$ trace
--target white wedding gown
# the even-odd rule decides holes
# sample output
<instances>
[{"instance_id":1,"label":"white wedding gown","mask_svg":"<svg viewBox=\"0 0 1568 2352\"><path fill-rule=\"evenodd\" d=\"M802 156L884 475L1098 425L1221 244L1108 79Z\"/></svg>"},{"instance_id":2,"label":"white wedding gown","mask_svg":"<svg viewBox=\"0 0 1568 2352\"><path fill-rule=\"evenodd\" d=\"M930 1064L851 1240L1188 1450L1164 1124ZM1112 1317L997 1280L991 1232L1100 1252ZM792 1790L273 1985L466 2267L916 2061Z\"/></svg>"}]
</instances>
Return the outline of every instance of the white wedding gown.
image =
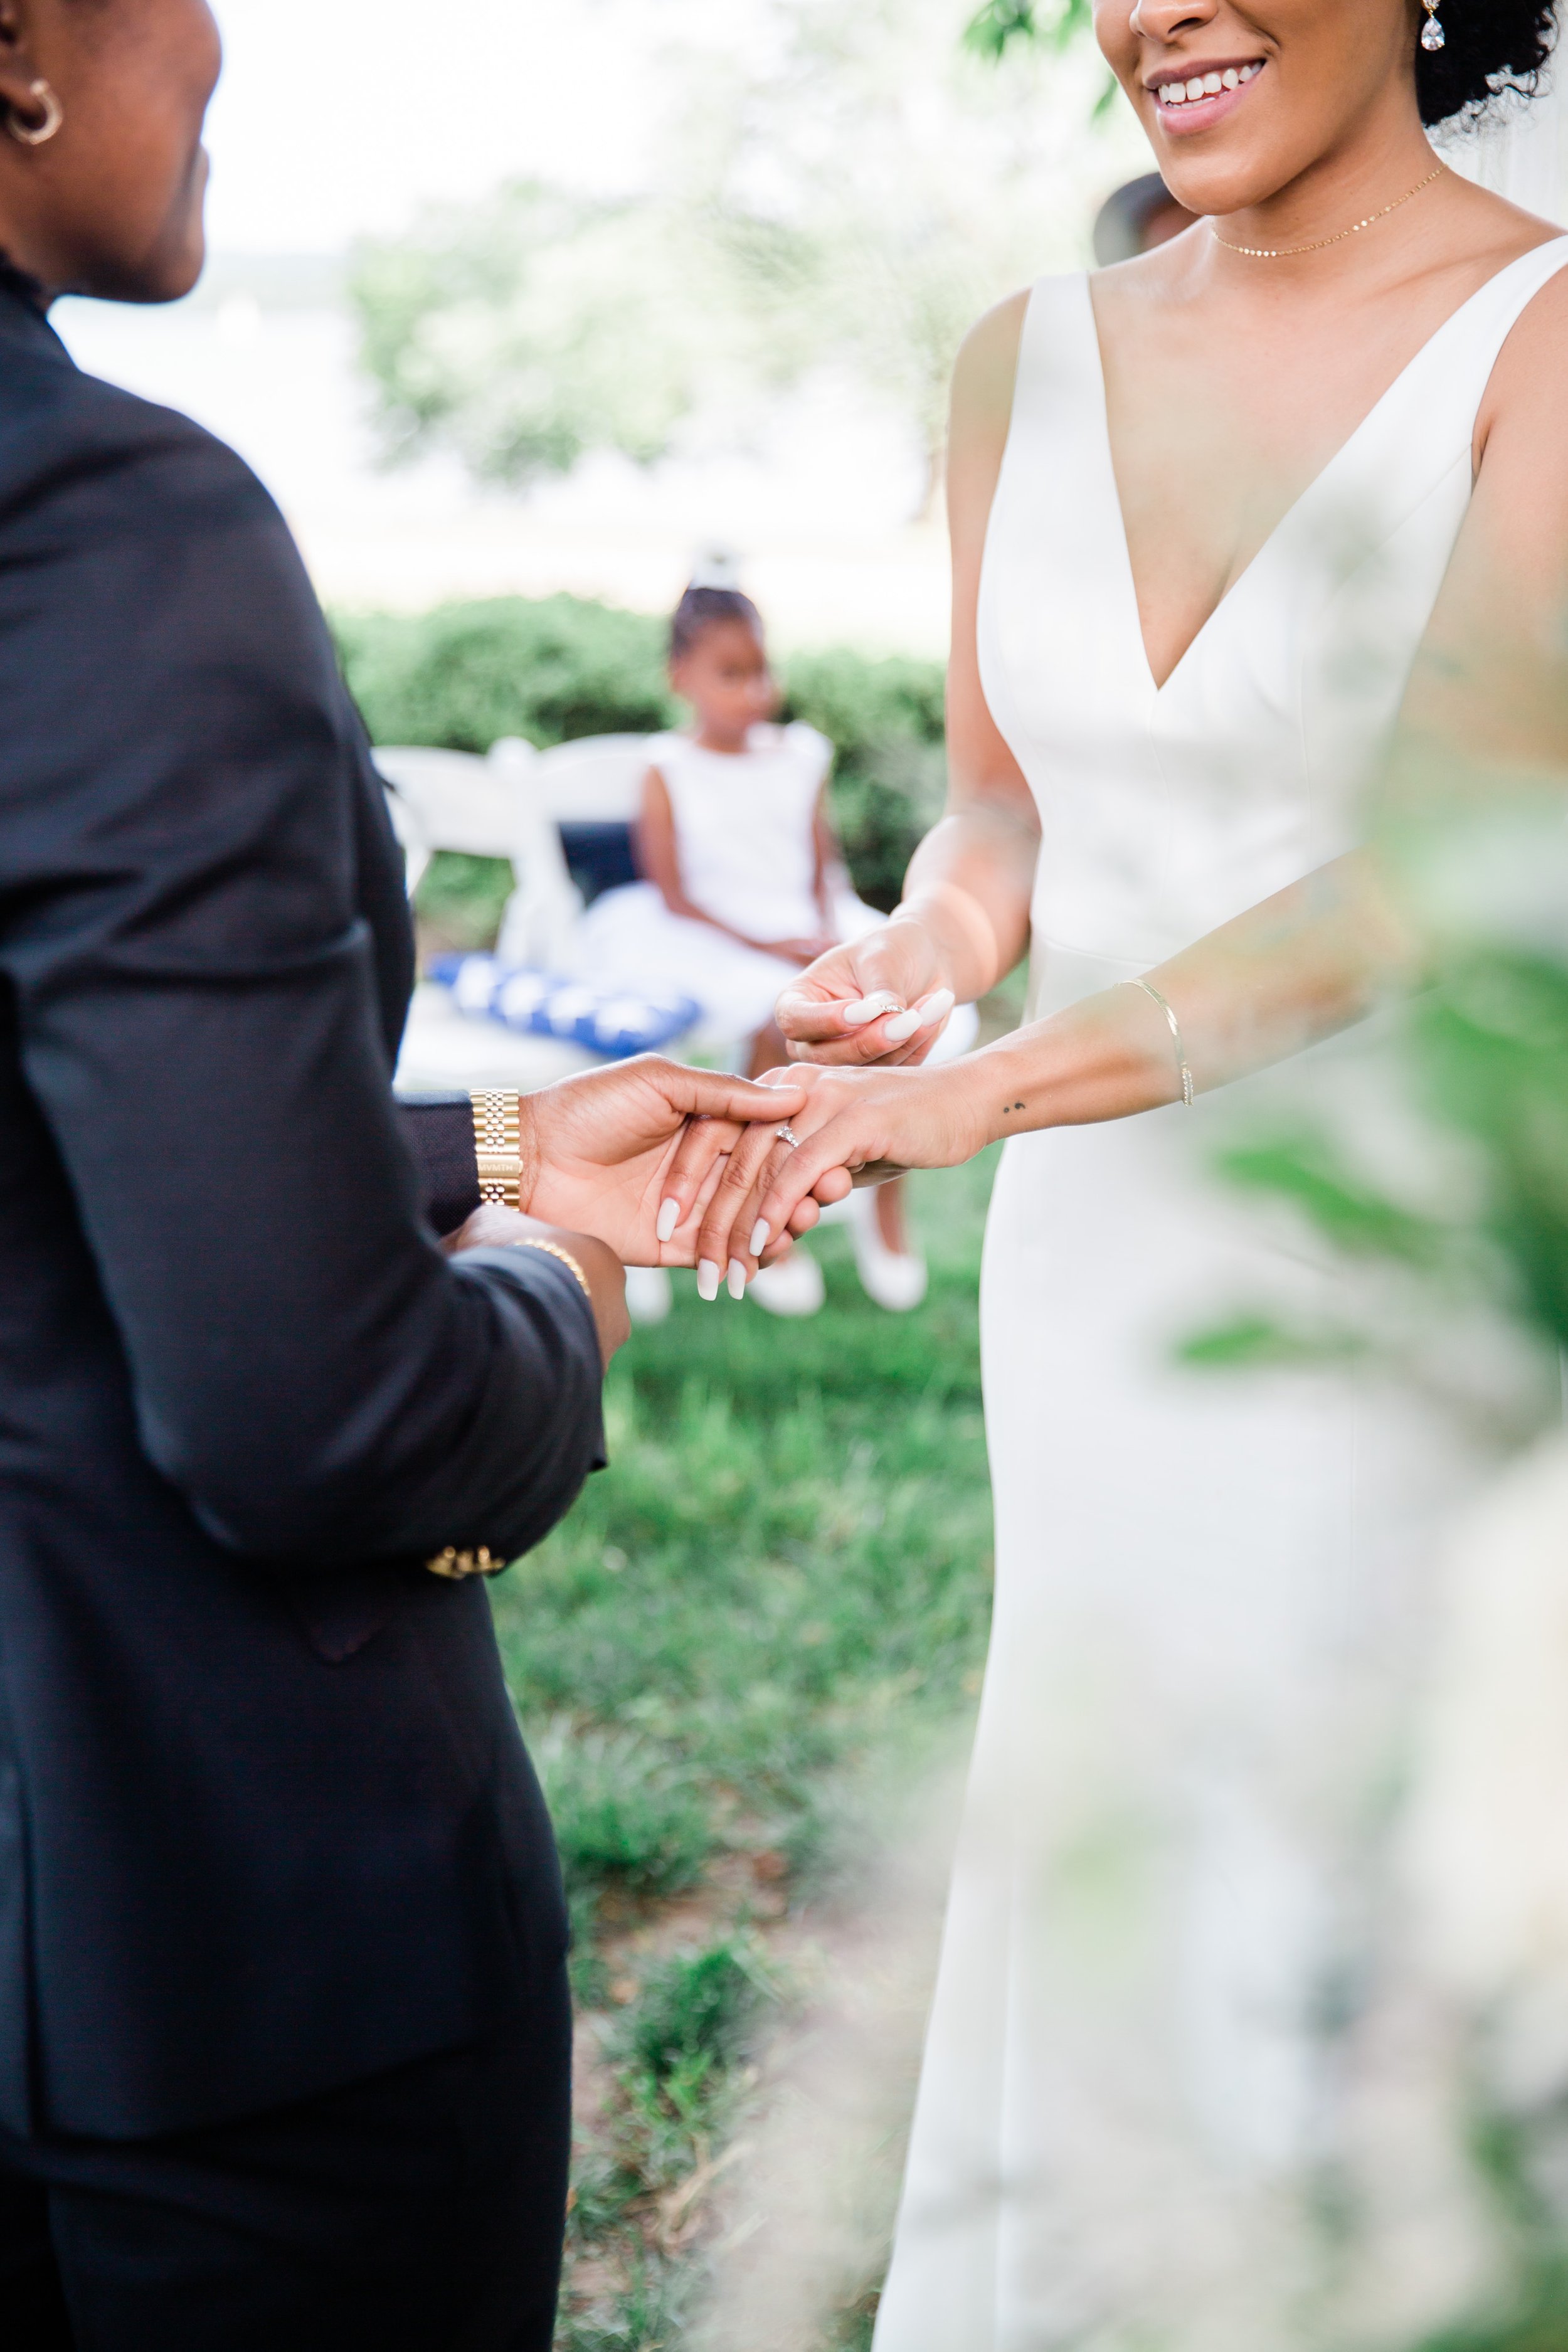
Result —
<instances>
[{"instance_id":1,"label":"white wedding gown","mask_svg":"<svg viewBox=\"0 0 1568 2352\"><path fill-rule=\"evenodd\" d=\"M1249 2352L1279 2340L1278 2315L1249 2300L1260 2241L1336 2151L1337 2113L1363 1987L1351 1961L1375 1945L1377 1833L1401 1698L1422 1633L1427 1531L1445 1484L1440 1453L1393 1395L1323 1371L1230 1376L1176 1368L1173 1344L1234 1308L1269 1300L1307 1319L1331 1307L1334 1276L1294 1229L1205 1179L1205 1152L1280 1082L1270 1078L1124 1122L1020 1137L1005 1147L991 1212L983 1282L984 1374L997 1521L993 1642L891 2268L878 2317L876 2352L1018 2352L1183 2346ZM1043 834L1032 914L1034 1013L1144 971L1352 845L1363 788L1394 715L1470 494L1472 427L1495 356L1526 302L1568 258L1565 237L1505 268L1436 332L1280 523L1161 689L1148 670L1110 457L1097 332L1086 278L1047 279L1033 292L982 578L979 650L989 704L1037 798Z\"/></svg>"}]
</instances>

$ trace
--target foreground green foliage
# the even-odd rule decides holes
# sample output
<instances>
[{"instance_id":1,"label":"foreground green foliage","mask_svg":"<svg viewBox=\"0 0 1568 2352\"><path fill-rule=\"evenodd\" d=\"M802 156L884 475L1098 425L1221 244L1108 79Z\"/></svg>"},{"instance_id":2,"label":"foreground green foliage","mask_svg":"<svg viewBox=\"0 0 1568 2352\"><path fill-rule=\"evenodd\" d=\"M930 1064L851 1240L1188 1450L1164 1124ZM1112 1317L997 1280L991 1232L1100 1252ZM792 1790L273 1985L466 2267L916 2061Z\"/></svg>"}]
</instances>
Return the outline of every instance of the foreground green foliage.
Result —
<instances>
[{"instance_id":1,"label":"foreground green foliage","mask_svg":"<svg viewBox=\"0 0 1568 2352\"><path fill-rule=\"evenodd\" d=\"M339 615L334 624L344 671L374 741L484 751L500 737L519 736L541 747L594 733L657 731L679 719L664 675L665 627L658 618L563 594L540 600L503 598L447 604L422 615ZM858 889L873 905L894 906L912 849L940 812L944 788L942 666L908 657L872 658L847 649L794 655L781 664L788 715L816 726L835 745L832 811ZM460 945L484 928L464 911L471 902L499 910L507 885L482 860L440 859L424 886L421 908Z\"/></svg>"},{"instance_id":2,"label":"foreground green foliage","mask_svg":"<svg viewBox=\"0 0 1568 2352\"><path fill-rule=\"evenodd\" d=\"M611 1469L594 1479L569 1521L493 1591L506 1669L556 1817L579 1942L574 1964L595 2108L580 2141L561 2344L574 2352L676 2352L707 2180L748 2095L750 2053L789 1992L767 1949L779 1916L811 1901L833 1865L842 1780L868 1753L965 1703L983 1654L989 1602L989 1499L980 1407L974 1281L988 1165L917 1181L917 1210L932 1259L932 1296L913 1317L882 1315L858 1292L843 1232L819 1236L830 1301L815 1320L783 1324L750 1306L700 1305L688 1283L668 1324L637 1332L608 1381ZM865 2315L845 2315L844 2344L862 2341Z\"/></svg>"},{"instance_id":3,"label":"foreground green foliage","mask_svg":"<svg viewBox=\"0 0 1568 2352\"><path fill-rule=\"evenodd\" d=\"M963 45L979 56L999 61L1016 45L1039 44L1061 50L1092 30L1089 0L1048 0L1043 8L1033 0L985 0L964 30Z\"/></svg>"},{"instance_id":4,"label":"foreground green foliage","mask_svg":"<svg viewBox=\"0 0 1568 2352\"><path fill-rule=\"evenodd\" d=\"M1527 950L1496 949L1455 958L1440 983L1407 1009L1396 1047L1398 1080L1439 1150L1426 1150L1411 1187L1402 1192L1359 1159L1354 1140L1321 1123L1251 1139L1224 1154L1220 1171L1242 1190L1289 1203L1345 1261L1386 1266L1451 1310L1487 1306L1552 1348L1568 1347L1568 966ZM1243 1314L1233 1322L1194 1335L1184 1352L1195 1363L1237 1367L1331 1352L1366 1352L1368 1336L1351 1329L1293 1334L1268 1317Z\"/></svg>"},{"instance_id":5,"label":"foreground green foliage","mask_svg":"<svg viewBox=\"0 0 1568 2352\"><path fill-rule=\"evenodd\" d=\"M1358 1150L1358 1137L1321 1124L1249 1141L1226 1154L1222 1168L1242 1190L1290 1204L1345 1263L1383 1276L1381 1322L1306 1333L1285 1330L1268 1314L1247 1315L1192 1339L1188 1359L1218 1369L1339 1353L1389 1360L1389 1302L1418 1301L1427 1314L1426 1346L1484 1315L1521 1339L1539 1370L1537 1427L1559 1418L1562 1350L1568 1346L1568 964L1529 945L1471 942L1451 953L1439 982L1404 1010L1387 1065L1391 1097L1405 1105L1423 1149L1405 1155L1397 1181ZM1478 2069L1466 2152L1495 2225L1500 2283L1478 2308L1423 2338L1415 2352L1568 2352L1568 2105L1560 2093L1529 2095Z\"/></svg>"}]
</instances>

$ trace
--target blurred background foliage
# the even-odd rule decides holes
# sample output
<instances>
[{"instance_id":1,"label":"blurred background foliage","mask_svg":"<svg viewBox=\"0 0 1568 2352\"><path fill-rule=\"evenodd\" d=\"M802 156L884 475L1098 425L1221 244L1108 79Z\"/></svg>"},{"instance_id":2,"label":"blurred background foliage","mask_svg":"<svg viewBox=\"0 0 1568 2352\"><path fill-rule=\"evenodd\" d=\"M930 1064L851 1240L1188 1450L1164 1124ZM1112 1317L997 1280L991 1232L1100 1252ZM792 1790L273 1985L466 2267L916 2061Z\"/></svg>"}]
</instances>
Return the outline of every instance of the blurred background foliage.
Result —
<instances>
[{"instance_id":1,"label":"blurred background foliage","mask_svg":"<svg viewBox=\"0 0 1568 2352\"><path fill-rule=\"evenodd\" d=\"M679 719L664 675L666 628L661 620L560 594L539 601L508 598L448 604L423 615L337 615L334 625L344 671L374 741L424 744L482 752L501 736L521 736L540 747L585 734L657 731ZM940 812L944 788L943 670L936 662L836 649L787 656L779 665L787 716L806 720L826 735L836 749L830 806L857 888L873 906L893 907L914 845ZM506 877L482 871L489 860L439 861L426 889L471 905L487 919L499 919Z\"/></svg>"},{"instance_id":2,"label":"blurred background foliage","mask_svg":"<svg viewBox=\"0 0 1568 2352\"><path fill-rule=\"evenodd\" d=\"M685 101L648 184L632 202L597 203L522 180L476 204L428 208L402 236L361 245L349 290L387 457L446 447L478 478L521 488L603 448L647 464L686 446L747 446L768 396L823 373L858 383L918 442L928 511L940 488L949 376L963 335L989 304L1078 253L1083 185L1100 173L1096 101L1104 76L1085 42L1082 0L1045 15L999 0L969 29L955 0L874 0L848 13L825 0L784 0L742 58L693 57Z\"/></svg>"}]
</instances>

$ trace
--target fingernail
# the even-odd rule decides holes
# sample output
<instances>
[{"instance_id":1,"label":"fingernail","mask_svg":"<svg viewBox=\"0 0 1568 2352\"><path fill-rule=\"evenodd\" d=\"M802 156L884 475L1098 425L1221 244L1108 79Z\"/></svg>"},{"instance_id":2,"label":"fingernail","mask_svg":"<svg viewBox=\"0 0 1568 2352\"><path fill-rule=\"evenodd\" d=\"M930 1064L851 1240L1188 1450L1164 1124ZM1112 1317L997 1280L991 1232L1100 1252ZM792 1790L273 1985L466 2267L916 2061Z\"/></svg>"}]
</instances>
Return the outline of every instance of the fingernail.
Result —
<instances>
[{"instance_id":1,"label":"fingernail","mask_svg":"<svg viewBox=\"0 0 1568 2352\"><path fill-rule=\"evenodd\" d=\"M880 992L846 1006L843 1017L847 1025L864 1026L885 1013L898 1009L899 998L889 992Z\"/></svg>"},{"instance_id":2,"label":"fingernail","mask_svg":"<svg viewBox=\"0 0 1568 2352\"><path fill-rule=\"evenodd\" d=\"M731 1298L738 1301L744 1297L748 1273L742 1260L732 1257L729 1263L727 1276L727 1286Z\"/></svg>"},{"instance_id":3,"label":"fingernail","mask_svg":"<svg viewBox=\"0 0 1568 2352\"><path fill-rule=\"evenodd\" d=\"M658 1215L656 1229L657 1237L661 1245L671 1238L680 1221L681 1204L676 1198L667 1198L661 1204Z\"/></svg>"},{"instance_id":4,"label":"fingernail","mask_svg":"<svg viewBox=\"0 0 1568 2352\"><path fill-rule=\"evenodd\" d=\"M769 1224L766 1220L759 1218L754 1225L750 1237L750 1249L752 1256L760 1257L771 1236Z\"/></svg>"},{"instance_id":5,"label":"fingernail","mask_svg":"<svg viewBox=\"0 0 1568 2352\"><path fill-rule=\"evenodd\" d=\"M697 1272L699 1296L703 1301L711 1302L717 1299L721 1279L721 1269L715 1262L703 1259L699 1262Z\"/></svg>"},{"instance_id":6,"label":"fingernail","mask_svg":"<svg viewBox=\"0 0 1568 2352\"><path fill-rule=\"evenodd\" d=\"M918 1008L912 1008L900 1013L887 1023L884 1033L886 1039L891 1043L901 1043L911 1037L922 1024L922 1015Z\"/></svg>"},{"instance_id":7,"label":"fingernail","mask_svg":"<svg viewBox=\"0 0 1568 2352\"><path fill-rule=\"evenodd\" d=\"M943 987L933 994L921 1009L921 1026L930 1026L945 1019L954 1007L956 1001L955 992Z\"/></svg>"}]
</instances>

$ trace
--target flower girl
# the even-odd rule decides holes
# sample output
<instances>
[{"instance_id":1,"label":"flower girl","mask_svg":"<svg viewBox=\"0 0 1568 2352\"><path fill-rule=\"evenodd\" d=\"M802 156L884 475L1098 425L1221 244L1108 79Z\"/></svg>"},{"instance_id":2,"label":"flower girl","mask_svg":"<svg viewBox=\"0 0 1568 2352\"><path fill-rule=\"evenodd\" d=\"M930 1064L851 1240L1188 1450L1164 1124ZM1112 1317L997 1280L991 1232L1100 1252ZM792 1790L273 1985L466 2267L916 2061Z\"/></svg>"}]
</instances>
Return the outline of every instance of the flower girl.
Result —
<instances>
[{"instance_id":1,"label":"flower girl","mask_svg":"<svg viewBox=\"0 0 1568 2352\"><path fill-rule=\"evenodd\" d=\"M826 737L804 723L775 724L779 698L756 605L734 586L692 583L681 598L670 623L670 684L693 714L689 728L651 738L637 834L641 882L603 895L584 914L574 943L574 966L601 986L680 991L748 1042L744 1069L754 1076L788 1058L772 1011L781 990L828 947L865 934L886 919L855 897L831 830L824 799L833 752ZM856 1198L855 1237L862 1284L878 1303L897 1311L916 1306L925 1292L926 1266L907 1241L900 1181ZM809 1253L802 1251L753 1280L750 1295L776 1313L810 1314L822 1303L821 1271Z\"/></svg>"}]
</instances>

